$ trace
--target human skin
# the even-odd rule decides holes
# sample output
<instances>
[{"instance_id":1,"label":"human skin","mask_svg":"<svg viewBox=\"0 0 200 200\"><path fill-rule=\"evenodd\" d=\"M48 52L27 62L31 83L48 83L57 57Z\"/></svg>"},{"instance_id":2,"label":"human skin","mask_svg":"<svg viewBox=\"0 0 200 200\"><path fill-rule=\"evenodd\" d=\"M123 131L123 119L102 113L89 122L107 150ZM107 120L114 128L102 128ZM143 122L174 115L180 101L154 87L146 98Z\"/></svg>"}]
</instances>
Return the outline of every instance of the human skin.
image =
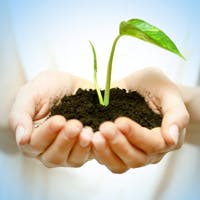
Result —
<instances>
[{"instance_id":1,"label":"human skin","mask_svg":"<svg viewBox=\"0 0 200 200\"><path fill-rule=\"evenodd\" d=\"M46 167L67 166L78 167L82 165L87 161L91 151L92 129L88 127L83 127L82 123L76 119L70 120L66 120L61 116L55 116L47 119L51 107L65 95L72 95L79 87L86 88L92 88L89 82L80 78L64 72L52 70L48 70L41 73L32 80L20 88L15 101L12 107L9 119L11 129L16 135L16 141L19 148L25 155L39 159ZM37 127L38 121L41 125Z\"/></svg>"},{"instance_id":2,"label":"human skin","mask_svg":"<svg viewBox=\"0 0 200 200\"><path fill-rule=\"evenodd\" d=\"M17 143L22 152L29 156L37 158L47 167L66 166L78 167L83 165L89 158L94 158L100 163L104 165L110 170L115 173L121 173L126 171L131 168L139 167L160 161L167 152L180 148L184 140L184 130L189 121L189 115L179 88L172 82L160 71L154 68L145 68L115 83L120 87L126 88L128 90L136 90L142 94L154 111L162 113L163 117L162 126L159 128L155 128L150 130L125 117L118 118L113 122L104 122L100 127L98 132L94 133L90 127L83 127L82 123L76 119L70 120L66 120L61 116L56 116L43 120L39 127L35 128L34 125L35 121L43 119L47 116L53 104L61 98L65 94L69 95L74 93L79 87L83 88L91 88L92 86L89 82L64 72L54 71L47 71L40 74L32 81L23 86L20 90L13 105L10 117L10 127L16 135Z\"/></svg>"},{"instance_id":3,"label":"human skin","mask_svg":"<svg viewBox=\"0 0 200 200\"><path fill-rule=\"evenodd\" d=\"M144 166L148 164L159 162L167 152L180 148L184 141L185 129L189 122L189 114L184 103L185 99L183 97L179 88L160 71L154 68L146 68L133 74L132 74L118 82L117 84L128 90L135 90L144 96L149 105L154 111L162 114L163 118L161 127L154 128L150 130L125 117L121 117L115 120L115 122L106 122L101 125L98 132L93 136L93 151L96 159L102 164L103 164L114 173L121 173L126 171L129 169Z\"/></svg>"}]
</instances>

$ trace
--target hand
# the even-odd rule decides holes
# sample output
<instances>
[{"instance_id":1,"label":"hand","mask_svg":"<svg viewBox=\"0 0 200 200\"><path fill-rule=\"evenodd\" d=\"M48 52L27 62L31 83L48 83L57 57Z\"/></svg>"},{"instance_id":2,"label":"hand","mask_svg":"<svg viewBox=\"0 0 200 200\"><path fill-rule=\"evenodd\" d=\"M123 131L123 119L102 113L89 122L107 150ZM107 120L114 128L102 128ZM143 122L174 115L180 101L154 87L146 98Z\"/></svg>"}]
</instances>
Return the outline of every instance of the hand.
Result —
<instances>
[{"instance_id":1,"label":"hand","mask_svg":"<svg viewBox=\"0 0 200 200\"><path fill-rule=\"evenodd\" d=\"M147 68L130 75L117 83L118 85L129 90L136 90L144 97L151 108L156 112L162 114L163 118L161 127L153 128L151 130L141 126L129 118L121 117L115 120L115 122L106 122L101 125L99 131L94 134L93 139L93 151L96 159L102 164L103 164L114 173L121 173L126 171L131 168L141 167L151 163L158 163L166 153L181 147L184 140L184 130L189 121L189 115L186 109L181 95L176 85L167 78L162 72L152 68Z\"/></svg>"},{"instance_id":2,"label":"hand","mask_svg":"<svg viewBox=\"0 0 200 200\"><path fill-rule=\"evenodd\" d=\"M39 158L47 167L62 166L69 166L78 167L85 163L90 155L92 132L91 128L84 127L80 121L74 119L66 121L62 116L55 116L48 118L49 111L53 105L57 102L65 95L72 95L79 87L84 88L90 88L91 84L84 80L64 72L54 71L45 71L40 74L33 80L24 85L20 90L12 107L9 120L11 129L16 133L16 140L19 147L23 153L29 156ZM40 124L38 128L38 123Z\"/></svg>"}]
</instances>

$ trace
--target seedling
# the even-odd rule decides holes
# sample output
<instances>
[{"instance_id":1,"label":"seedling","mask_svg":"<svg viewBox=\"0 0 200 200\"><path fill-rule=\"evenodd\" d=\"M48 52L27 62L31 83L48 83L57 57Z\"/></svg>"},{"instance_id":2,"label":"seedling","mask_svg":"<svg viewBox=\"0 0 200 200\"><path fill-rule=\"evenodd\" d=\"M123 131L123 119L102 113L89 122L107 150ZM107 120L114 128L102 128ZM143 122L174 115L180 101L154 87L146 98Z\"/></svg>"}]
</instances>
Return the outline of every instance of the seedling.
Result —
<instances>
[{"instance_id":1,"label":"seedling","mask_svg":"<svg viewBox=\"0 0 200 200\"><path fill-rule=\"evenodd\" d=\"M180 52L172 40L162 31L156 27L140 19L131 19L127 21L128 22L122 21L120 24L119 29L119 33L117 37L115 39L112 46L108 63L107 72L106 83L105 87L104 98L102 96L97 80L97 61L95 49L92 43L90 42L91 47L92 49L94 61L94 83L97 93L100 105L107 106L109 105L110 93L111 78L112 70L112 66L114 54L117 43L122 36L131 36L140 39L158 46L175 54L179 56L184 59L183 55Z\"/></svg>"}]
</instances>

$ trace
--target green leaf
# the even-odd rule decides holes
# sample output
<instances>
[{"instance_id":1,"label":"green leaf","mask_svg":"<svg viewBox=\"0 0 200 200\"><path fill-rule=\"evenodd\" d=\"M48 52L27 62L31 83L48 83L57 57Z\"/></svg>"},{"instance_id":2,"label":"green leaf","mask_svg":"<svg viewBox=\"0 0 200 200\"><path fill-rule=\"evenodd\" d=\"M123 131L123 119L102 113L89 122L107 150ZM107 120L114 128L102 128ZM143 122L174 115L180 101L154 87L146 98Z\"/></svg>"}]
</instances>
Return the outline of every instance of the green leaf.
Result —
<instances>
[{"instance_id":1,"label":"green leaf","mask_svg":"<svg viewBox=\"0 0 200 200\"><path fill-rule=\"evenodd\" d=\"M174 53L184 59L184 57L180 52L172 40L162 31L156 27L140 19L131 19L126 22L124 21L123 20L120 24L120 31L119 29L120 35L127 35L135 37L153 44L165 49L173 53Z\"/></svg>"}]
</instances>

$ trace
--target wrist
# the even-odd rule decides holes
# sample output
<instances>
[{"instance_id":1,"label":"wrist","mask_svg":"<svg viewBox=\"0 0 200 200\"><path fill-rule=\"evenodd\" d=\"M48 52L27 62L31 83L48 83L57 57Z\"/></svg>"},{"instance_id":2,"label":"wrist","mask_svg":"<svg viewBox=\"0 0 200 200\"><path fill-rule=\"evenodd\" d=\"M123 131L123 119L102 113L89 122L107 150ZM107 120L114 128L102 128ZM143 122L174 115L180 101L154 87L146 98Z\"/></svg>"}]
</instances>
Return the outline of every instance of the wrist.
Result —
<instances>
[{"instance_id":1,"label":"wrist","mask_svg":"<svg viewBox=\"0 0 200 200\"><path fill-rule=\"evenodd\" d=\"M190 122L193 123L200 123L200 110L199 105L200 91L200 87L193 87L183 86L179 86L179 88L181 92L182 97L186 107L190 115Z\"/></svg>"}]
</instances>

